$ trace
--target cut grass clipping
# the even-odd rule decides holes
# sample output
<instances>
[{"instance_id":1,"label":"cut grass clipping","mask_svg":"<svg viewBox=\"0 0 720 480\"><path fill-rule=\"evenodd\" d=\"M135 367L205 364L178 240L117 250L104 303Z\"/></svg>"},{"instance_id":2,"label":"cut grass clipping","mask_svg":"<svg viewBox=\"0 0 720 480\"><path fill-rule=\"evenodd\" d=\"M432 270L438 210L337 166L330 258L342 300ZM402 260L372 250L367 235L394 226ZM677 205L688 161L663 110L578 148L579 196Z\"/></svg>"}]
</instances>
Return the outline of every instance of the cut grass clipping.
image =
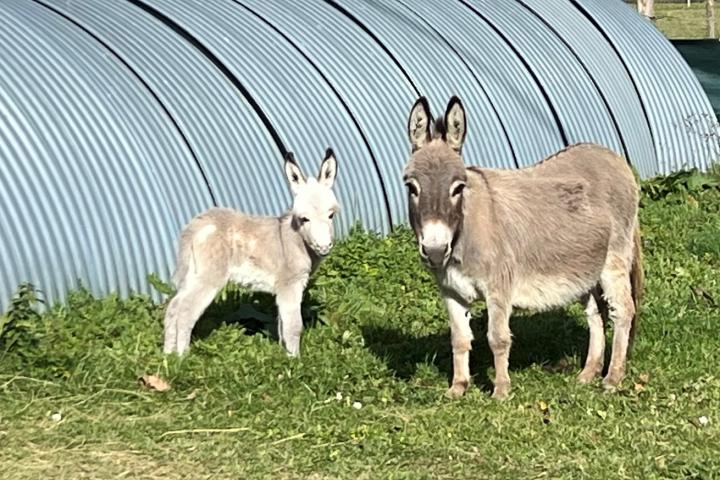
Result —
<instances>
[{"instance_id":1,"label":"cut grass clipping","mask_svg":"<svg viewBox=\"0 0 720 480\"><path fill-rule=\"evenodd\" d=\"M337 246L315 276L302 308L308 325L300 359L289 359L269 335L274 332L272 298L227 288L198 324L189 355L181 359L161 355L163 308L142 297L97 299L82 291L72 295L66 304L36 314L37 302L43 296L28 285L21 287L10 311L0 321L0 470L3 478L310 478L314 479L439 478L712 478L720 469L720 286L720 194L715 177L684 173L646 183L641 212L647 273L647 292L638 336L624 387L616 394L603 394L598 384L582 387L574 381L585 355L588 333L580 307L543 314L516 314L511 322L515 338L510 360L515 392L507 403L491 401L487 389L492 371L481 305L475 311L472 368L474 383L467 396L455 402L443 398L452 366L447 318L432 280L420 264L411 232L402 228L385 239L357 230Z\"/></svg>"}]
</instances>

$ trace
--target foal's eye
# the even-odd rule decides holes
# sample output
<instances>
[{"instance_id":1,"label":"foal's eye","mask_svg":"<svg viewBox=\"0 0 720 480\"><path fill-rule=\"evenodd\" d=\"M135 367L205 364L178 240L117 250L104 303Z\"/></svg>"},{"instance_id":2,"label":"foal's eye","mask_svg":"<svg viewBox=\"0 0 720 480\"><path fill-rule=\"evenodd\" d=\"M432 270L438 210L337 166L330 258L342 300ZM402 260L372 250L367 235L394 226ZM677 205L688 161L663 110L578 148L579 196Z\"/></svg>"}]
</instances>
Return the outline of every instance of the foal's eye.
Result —
<instances>
[{"instance_id":1,"label":"foal's eye","mask_svg":"<svg viewBox=\"0 0 720 480\"><path fill-rule=\"evenodd\" d=\"M301 217L300 220L301 224L305 224L305 223L309 222L309 218L305 217Z\"/></svg>"},{"instance_id":2,"label":"foal's eye","mask_svg":"<svg viewBox=\"0 0 720 480\"><path fill-rule=\"evenodd\" d=\"M419 194L418 190L415 184L411 182L407 182L406 185L411 196L418 196Z\"/></svg>"},{"instance_id":3,"label":"foal's eye","mask_svg":"<svg viewBox=\"0 0 720 480\"><path fill-rule=\"evenodd\" d=\"M331 212L329 215L328 219L329 217L329 219L333 219L335 212Z\"/></svg>"},{"instance_id":4,"label":"foal's eye","mask_svg":"<svg viewBox=\"0 0 720 480\"><path fill-rule=\"evenodd\" d=\"M453 197L460 195L463 191L465 187L465 184L461 183L462 184L458 184L453 190L451 194Z\"/></svg>"}]
</instances>

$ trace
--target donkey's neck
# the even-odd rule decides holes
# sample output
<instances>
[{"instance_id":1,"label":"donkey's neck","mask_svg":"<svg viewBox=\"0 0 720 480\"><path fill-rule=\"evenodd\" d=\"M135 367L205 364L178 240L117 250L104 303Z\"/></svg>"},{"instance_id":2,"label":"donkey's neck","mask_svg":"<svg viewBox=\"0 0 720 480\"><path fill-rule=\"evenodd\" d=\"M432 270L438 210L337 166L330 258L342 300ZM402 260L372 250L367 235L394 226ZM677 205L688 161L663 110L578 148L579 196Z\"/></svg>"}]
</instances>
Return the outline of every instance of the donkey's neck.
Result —
<instances>
[{"instance_id":1,"label":"donkey's neck","mask_svg":"<svg viewBox=\"0 0 720 480\"><path fill-rule=\"evenodd\" d=\"M469 169L468 184L464 194L463 205L463 217L462 226L454 245L452 259L462 270L471 270L473 275L480 276L489 268L488 264L498 255L504 253L497 250L503 245L495 240L502 233L497 230L502 227L497 222L496 201L492 188L485 173L480 169Z\"/></svg>"},{"instance_id":2,"label":"donkey's neck","mask_svg":"<svg viewBox=\"0 0 720 480\"><path fill-rule=\"evenodd\" d=\"M293 217L292 213L288 212L277 218L281 250L285 262L291 261L295 264L311 272L315 270L321 259L305 242L293 223Z\"/></svg>"}]
</instances>

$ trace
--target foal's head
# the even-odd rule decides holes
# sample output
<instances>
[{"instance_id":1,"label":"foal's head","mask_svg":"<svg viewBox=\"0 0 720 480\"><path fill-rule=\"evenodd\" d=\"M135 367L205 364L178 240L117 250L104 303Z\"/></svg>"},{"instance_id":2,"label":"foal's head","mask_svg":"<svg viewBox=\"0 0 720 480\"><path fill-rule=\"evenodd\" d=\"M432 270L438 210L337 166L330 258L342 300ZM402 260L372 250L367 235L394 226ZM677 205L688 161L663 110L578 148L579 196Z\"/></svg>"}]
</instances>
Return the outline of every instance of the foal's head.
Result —
<instances>
[{"instance_id":1,"label":"foal's head","mask_svg":"<svg viewBox=\"0 0 720 480\"><path fill-rule=\"evenodd\" d=\"M461 102L456 96L450 99L444 117L436 122L434 128L431 128L431 115L428 102L424 96L414 103L408 121L408 132L412 147L412 155L405 169L404 180L408 189L409 201L409 220L417 238L421 257L432 268L441 268L446 265L451 253L454 242L461 228L463 219L463 190L466 184L466 168L460 155L466 132L466 116Z\"/></svg>"},{"instance_id":2,"label":"foal's head","mask_svg":"<svg viewBox=\"0 0 720 480\"><path fill-rule=\"evenodd\" d=\"M332 149L327 149L318 177L307 179L296 162L292 153L286 154L284 169L293 195L292 220L293 227L297 230L307 246L320 256L324 256L328 254L333 245L334 234L333 217L340 207L332 189L337 173L337 163Z\"/></svg>"}]
</instances>

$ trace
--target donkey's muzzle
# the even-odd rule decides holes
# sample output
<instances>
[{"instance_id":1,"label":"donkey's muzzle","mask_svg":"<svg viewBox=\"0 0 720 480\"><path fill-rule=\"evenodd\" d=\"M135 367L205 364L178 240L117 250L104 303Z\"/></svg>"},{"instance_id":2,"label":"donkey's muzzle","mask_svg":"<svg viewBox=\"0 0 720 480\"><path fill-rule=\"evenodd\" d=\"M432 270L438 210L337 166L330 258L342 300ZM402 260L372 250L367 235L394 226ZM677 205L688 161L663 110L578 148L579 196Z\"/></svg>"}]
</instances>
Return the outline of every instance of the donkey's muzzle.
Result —
<instances>
[{"instance_id":1,"label":"donkey's muzzle","mask_svg":"<svg viewBox=\"0 0 720 480\"><path fill-rule=\"evenodd\" d=\"M431 268L438 268L444 266L450 254L450 246L448 243L447 245L438 247L427 247L424 245L420 246L421 255Z\"/></svg>"}]
</instances>

